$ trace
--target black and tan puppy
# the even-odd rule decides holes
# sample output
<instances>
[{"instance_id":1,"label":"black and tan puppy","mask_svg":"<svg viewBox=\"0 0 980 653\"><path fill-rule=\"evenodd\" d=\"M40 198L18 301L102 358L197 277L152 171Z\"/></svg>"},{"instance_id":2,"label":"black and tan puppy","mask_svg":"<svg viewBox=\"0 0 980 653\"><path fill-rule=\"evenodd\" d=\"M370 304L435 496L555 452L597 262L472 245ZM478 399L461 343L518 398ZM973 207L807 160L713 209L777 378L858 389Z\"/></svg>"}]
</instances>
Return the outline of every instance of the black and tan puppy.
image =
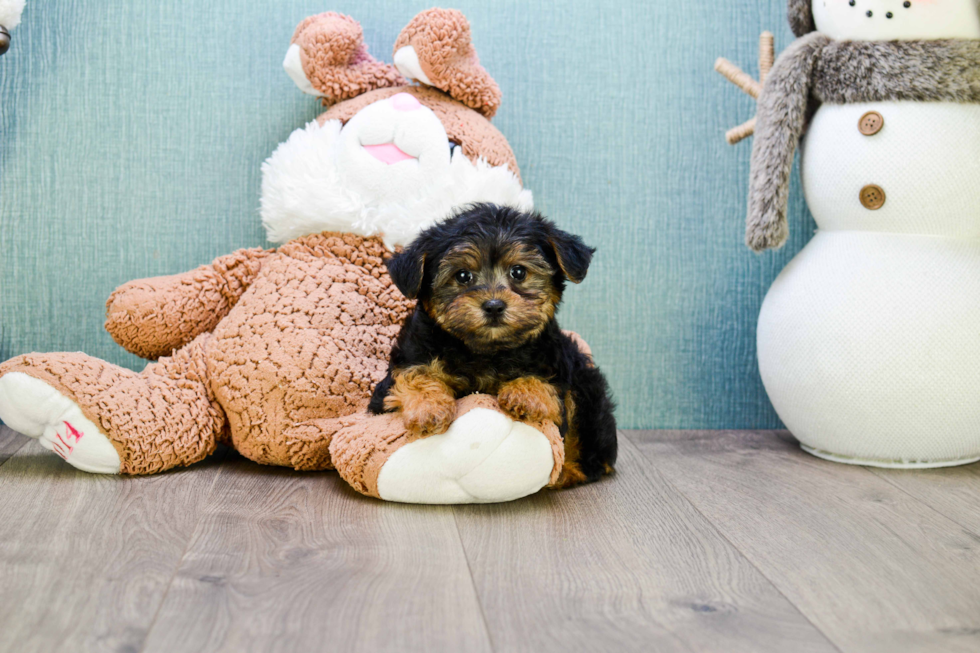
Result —
<instances>
[{"instance_id":1,"label":"black and tan puppy","mask_svg":"<svg viewBox=\"0 0 980 653\"><path fill-rule=\"evenodd\" d=\"M594 250L539 215L483 203L475 206L421 233L410 246L387 263L391 278L406 297L418 299L416 308L403 327L392 353L388 375L375 389L368 409L375 413L401 411L408 429L423 436L446 432L455 417L455 399L477 392L495 395L502 409L519 421L553 420L564 439L566 458L558 486L594 481L612 470L618 452L614 408L604 376L559 327L555 317L567 280L577 284L584 279Z\"/></svg>"}]
</instances>

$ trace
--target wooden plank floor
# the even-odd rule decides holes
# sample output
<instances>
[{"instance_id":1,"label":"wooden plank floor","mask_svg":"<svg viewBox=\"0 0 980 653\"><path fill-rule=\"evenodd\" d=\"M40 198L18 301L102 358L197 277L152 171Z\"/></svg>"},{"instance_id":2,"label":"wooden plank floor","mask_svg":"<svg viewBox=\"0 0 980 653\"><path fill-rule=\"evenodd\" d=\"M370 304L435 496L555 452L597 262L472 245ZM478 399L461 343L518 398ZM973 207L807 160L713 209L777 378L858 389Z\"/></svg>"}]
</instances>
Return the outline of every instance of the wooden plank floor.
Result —
<instances>
[{"instance_id":1,"label":"wooden plank floor","mask_svg":"<svg viewBox=\"0 0 980 653\"><path fill-rule=\"evenodd\" d=\"M841 466L809 457L783 432L623 432L618 474L598 484L495 506L426 507L387 504L355 494L334 473L306 474L258 466L227 452L189 469L149 478L100 477L77 472L33 442L0 426L0 651L484 651L887 652L980 651L980 466L924 472L896 472Z\"/></svg>"}]
</instances>

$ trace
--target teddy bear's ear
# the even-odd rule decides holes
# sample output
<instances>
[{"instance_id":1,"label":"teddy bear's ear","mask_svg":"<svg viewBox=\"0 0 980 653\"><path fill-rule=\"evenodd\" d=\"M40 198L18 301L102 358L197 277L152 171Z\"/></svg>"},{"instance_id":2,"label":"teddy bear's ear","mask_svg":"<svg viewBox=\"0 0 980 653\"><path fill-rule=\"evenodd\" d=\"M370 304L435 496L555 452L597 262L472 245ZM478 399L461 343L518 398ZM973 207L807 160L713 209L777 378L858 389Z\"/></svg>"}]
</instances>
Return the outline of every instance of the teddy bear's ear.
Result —
<instances>
[{"instance_id":1,"label":"teddy bear's ear","mask_svg":"<svg viewBox=\"0 0 980 653\"><path fill-rule=\"evenodd\" d=\"M360 24L348 16L332 12L328 12L304 19L296 29L283 65L289 75L304 92L324 98L326 103L331 104L352 98L375 89L405 85L406 81L393 66L376 60L369 53L363 41L363 34Z\"/></svg>"},{"instance_id":2,"label":"teddy bear's ear","mask_svg":"<svg viewBox=\"0 0 980 653\"><path fill-rule=\"evenodd\" d=\"M468 21L460 11L435 8L421 12L401 31L394 48L394 64L402 74L419 82L442 90L458 101L490 118L496 113L501 101L501 93L497 84L481 65L471 40L471 33Z\"/></svg>"}]
</instances>

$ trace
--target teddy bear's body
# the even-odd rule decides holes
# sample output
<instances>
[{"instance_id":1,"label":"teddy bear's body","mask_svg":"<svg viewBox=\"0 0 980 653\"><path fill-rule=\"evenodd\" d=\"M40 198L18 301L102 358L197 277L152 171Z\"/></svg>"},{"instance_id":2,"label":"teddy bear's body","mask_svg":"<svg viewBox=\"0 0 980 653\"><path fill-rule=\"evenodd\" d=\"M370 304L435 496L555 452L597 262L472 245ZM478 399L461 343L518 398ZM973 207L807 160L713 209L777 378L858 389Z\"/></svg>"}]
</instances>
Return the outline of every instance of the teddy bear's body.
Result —
<instances>
[{"instance_id":1,"label":"teddy bear's body","mask_svg":"<svg viewBox=\"0 0 980 653\"><path fill-rule=\"evenodd\" d=\"M325 234L296 239L263 260L260 272L235 306L212 333L205 348L205 359L215 397L226 414L233 447L256 462L308 469L322 466L303 457L308 452L295 446L296 432L311 422L364 411L365 398L384 376L391 345L412 304L398 293L384 269L385 248L380 239L343 234Z\"/></svg>"}]
</instances>

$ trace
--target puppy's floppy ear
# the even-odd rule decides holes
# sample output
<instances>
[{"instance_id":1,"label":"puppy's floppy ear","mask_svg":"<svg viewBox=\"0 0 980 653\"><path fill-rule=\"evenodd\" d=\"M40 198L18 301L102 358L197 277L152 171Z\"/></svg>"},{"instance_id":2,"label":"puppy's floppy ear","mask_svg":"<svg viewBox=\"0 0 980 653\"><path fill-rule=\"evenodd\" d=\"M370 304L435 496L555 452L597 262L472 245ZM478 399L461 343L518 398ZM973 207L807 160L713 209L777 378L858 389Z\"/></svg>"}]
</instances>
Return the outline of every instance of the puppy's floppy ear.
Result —
<instances>
[{"instance_id":1,"label":"puppy's floppy ear","mask_svg":"<svg viewBox=\"0 0 980 653\"><path fill-rule=\"evenodd\" d=\"M559 266L567 280L576 284L581 283L585 278L595 249L587 246L579 236L567 233L549 223L547 242L553 250Z\"/></svg>"},{"instance_id":2,"label":"puppy's floppy ear","mask_svg":"<svg viewBox=\"0 0 980 653\"><path fill-rule=\"evenodd\" d=\"M415 243L386 261L389 274L399 291L408 299L416 299L420 292L424 274L426 255L422 247Z\"/></svg>"}]
</instances>

